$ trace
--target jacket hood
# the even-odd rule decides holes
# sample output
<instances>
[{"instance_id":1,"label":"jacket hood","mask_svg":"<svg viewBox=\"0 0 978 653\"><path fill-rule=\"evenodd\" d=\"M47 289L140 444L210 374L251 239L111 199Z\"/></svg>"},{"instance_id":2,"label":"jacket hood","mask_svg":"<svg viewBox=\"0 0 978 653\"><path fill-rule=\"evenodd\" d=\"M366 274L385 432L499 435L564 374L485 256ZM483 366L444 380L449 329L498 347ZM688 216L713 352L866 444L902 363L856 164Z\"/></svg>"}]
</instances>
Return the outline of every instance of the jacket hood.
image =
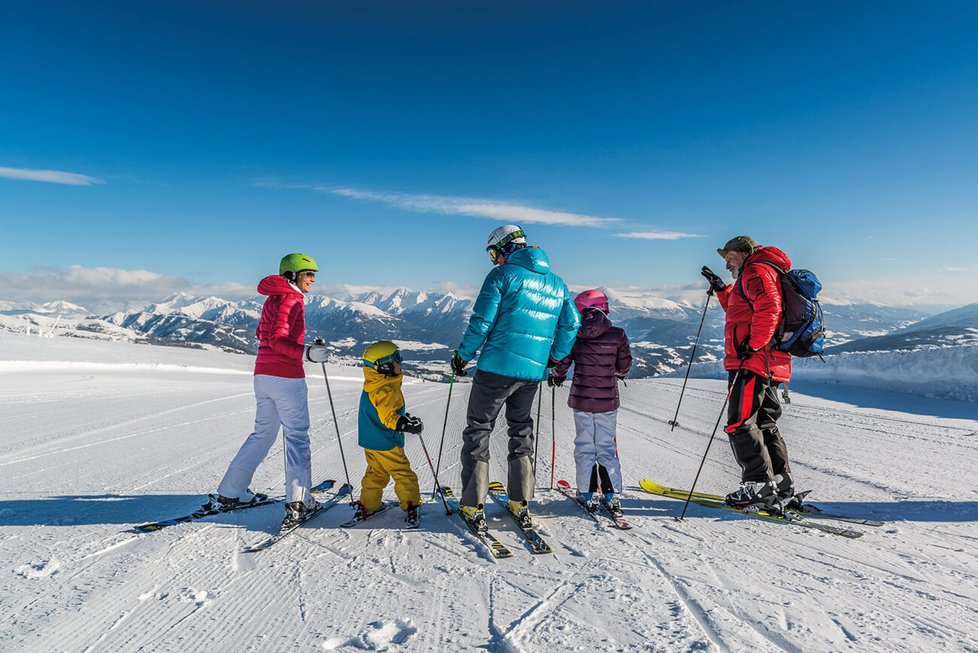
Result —
<instances>
[{"instance_id":1,"label":"jacket hood","mask_svg":"<svg viewBox=\"0 0 978 653\"><path fill-rule=\"evenodd\" d=\"M551 271L549 259L545 252L541 249L537 247L527 247L515 251L506 257L506 264L510 264L517 265L539 274L546 274Z\"/></svg>"},{"instance_id":2,"label":"jacket hood","mask_svg":"<svg viewBox=\"0 0 978 653\"><path fill-rule=\"evenodd\" d=\"M401 386L403 379L403 374L393 377L388 377L369 367L363 366L364 378L364 390L371 394L382 388L389 386L396 388Z\"/></svg>"},{"instance_id":3,"label":"jacket hood","mask_svg":"<svg viewBox=\"0 0 978 653\"><path fill-rule=\"evenodd\" d=\"M764 261L773 263L786 272L791 269L791 262L788 256L780 249L772 246L764 246L756 250L745 262L744 267L751 263Z\"/></svg>"},{"instance_id":4,"label":"jacket hood","mask_svg":"<svg viewBox=\"0 0 978 653\"><path fill-rule=\"evenodd\" d=\"M582 323L577 335L579 339L591 339L599 337L608 331L612 326L610 319L601 311L592 307L587 307L582 314Z\"/></svg>"},{"instance_id":5,"label":"jacket hood","mask_svg":"<svg viewBox=\"0 0 978 653\"><path fill-rule=\"evenodd\" d=\"M282 275L271 275L261 280L257 289L260 294L268 296L275 295L280 295L292 293L302 296L303 294L292 285Z\"/></svg>"}]
</instances>

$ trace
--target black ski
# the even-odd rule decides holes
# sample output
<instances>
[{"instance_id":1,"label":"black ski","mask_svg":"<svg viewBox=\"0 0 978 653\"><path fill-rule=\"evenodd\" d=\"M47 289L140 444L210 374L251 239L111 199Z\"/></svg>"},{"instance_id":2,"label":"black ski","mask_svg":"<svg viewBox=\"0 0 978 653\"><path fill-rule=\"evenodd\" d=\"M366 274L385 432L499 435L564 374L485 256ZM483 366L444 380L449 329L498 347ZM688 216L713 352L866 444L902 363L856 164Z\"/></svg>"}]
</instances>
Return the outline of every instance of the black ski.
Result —
<instances>
[{"instance_id":1,"label":"black ski","mask_svg":"<svg viewBox=\"0 0 978 653\"><path fill-rule=\"evenodd\" d=\"M212 516L234 511L282 502L285 497L268 497L260 494L266 498L244 504L237 504L230 507L213 510L206 509L208 504L204 504L201 508L188 515L180 517L142 524L132 528L131 532L145 533L154 532L170 526L186 523ZM321 493L330 490L336 482L332 480L327 480L310 489L314 493Z\"/></svg>"},{"instance_id":2,"label":"black ski","mask_svg":"<svg viewBox=\"0 0 978 653\"><path fill-rule=\"evenodd\" d=\"M383 512L388 508L387 504L382 502L376 511L374 511L361 516L361 515L356 514L348 521L342 524L341 523L341 528L351 528L374 516Z\"/></svg>"},{"instance_id":3,"label":"black ski","mask_svg":"<svg viewBox=\"0 0 978 653\"><path fill-rule=\"evenodd\" d=\"M335 493L329 493L323 502L318 502L317 508L311 512L301 521L289 528L283 529L261 541L252 545L247 546L242 549L242 553L254 553L266 550L318 516L333 507L352 492L352 486L345 484Z\"/></svg>"}]
</instances>

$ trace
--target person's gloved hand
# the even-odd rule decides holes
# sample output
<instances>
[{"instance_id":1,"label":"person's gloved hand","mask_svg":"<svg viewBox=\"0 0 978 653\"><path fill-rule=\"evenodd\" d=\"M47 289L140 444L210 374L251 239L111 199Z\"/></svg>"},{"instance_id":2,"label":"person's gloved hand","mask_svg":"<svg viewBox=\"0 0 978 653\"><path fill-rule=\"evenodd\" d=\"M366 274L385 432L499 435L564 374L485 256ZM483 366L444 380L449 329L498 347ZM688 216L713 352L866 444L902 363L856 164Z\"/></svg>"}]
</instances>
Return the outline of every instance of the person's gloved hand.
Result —
<instances>
[{"instance_id":1,"label":"person's gloved hand","mask_svg":"<svg viewBox=\"0 0 978 653\"><path fill-rule=\"evenodd\" d=\"M406 432L414 434L420 434L423 430L424 426L420 419L409 414L407 413L399 417L395 430L401 432Z\"/></svg>"},{"instance_id":2,"label":"person's gloved hand","mask_svg":"<svg viewBox=\"0 0 978 653\"><path fill-rule=\"evenodd\" d=\"M710 287L710 292L722 292L726 289L727 285L724 281L707 266L703 266L701 270L701 275L707 279Z\"/></svg>"},{"instance_id":3,"label":"person's gloved hand","mask_svg":"<svg viewBox=\"0 0 978 653\"><path fill-rule=\"evenodd\" d=\"M328 360L329 350L324 344L318 343L317 344L311 345L306 348L305 357L307 361L317 363L324 363Z\"/></svg>"},{"instance_id":4,"label":"person's gloved hand","mask_svg":"<svg viewBox=\"0 0 978 653\"><path fill-rule=\"evenodd\" d=\"M548 385L553 388L557 387L561 387L563 383L567 378L563 376L551 375L548 378Z\"/></svg>"},{"instance_id":5,"label":"person's gloved hand","mask_svg":"<svg viewBox=\"0 0 978 653\"><path fill-rule=\"evenodd\" d=\"M451 368L454 374L459 377L466 376L467 373L465 368L468 363L467 361L462 360L457 350L453 352L451 360Z\"/></svg>"},{"instance_id":6,"label":"person's gloved hand","mask_svg":"<svg viewBox=\"0 0 978 653\"><path fill-rule=\"evenodd\" d=\"M551 368L556 366L561 362L551 356L550 356L546 367Z\"/></svg>"},{"instance_id":7,"label":"person's gloved hand","mask_svg":"<svg viewBox=\"0 0 978 653\"><path fill-rule=\"evenodd\" d=\"M760 351L749 346L749 338L738 345L736 349L737 354L737 358L742 361L746 360L749 356L759 351Z\"/></svg>"}]
</instances>

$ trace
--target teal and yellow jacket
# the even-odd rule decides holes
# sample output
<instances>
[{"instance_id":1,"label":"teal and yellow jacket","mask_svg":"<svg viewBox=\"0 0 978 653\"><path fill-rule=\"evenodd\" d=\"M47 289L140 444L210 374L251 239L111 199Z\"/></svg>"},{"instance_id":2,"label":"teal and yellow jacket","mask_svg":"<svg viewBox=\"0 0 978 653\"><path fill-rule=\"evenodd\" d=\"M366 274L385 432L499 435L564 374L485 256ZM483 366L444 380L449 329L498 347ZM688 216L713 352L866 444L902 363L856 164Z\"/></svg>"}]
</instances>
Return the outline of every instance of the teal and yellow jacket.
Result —
<instances>
[{"instance_id":1,"label":"teal and yellow jacket","mask_svg":"<svg viewBox=\"0 0 978 653\"><path fill-rule=\"evenodd\" d=\"M364 367L364 387L360 400L358 424L358 444L365 449L387 451L397 447L405 447L404 434L395 430L399 417L405 414L405 404L401 388L403 376L387 377L368 367Z\"/></svg>"}]
</instances>

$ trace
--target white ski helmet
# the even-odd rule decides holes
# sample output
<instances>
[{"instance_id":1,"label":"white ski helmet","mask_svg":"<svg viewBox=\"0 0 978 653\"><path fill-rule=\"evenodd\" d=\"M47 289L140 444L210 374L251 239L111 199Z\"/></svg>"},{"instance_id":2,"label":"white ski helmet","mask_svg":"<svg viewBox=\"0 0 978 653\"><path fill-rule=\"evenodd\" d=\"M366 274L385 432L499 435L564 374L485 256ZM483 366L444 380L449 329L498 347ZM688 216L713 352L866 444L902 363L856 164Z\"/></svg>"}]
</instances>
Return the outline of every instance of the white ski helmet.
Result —
<instances>
[{"instance_id":1,"label":"white ski helmet","mask_svg":"<svg viewBox=\"0 0 978 653\"><path fill-rule=\"evenodd\" d=\"M488 237L486 250L491 261L495 262L500 254L509 254L514 250L527 245L525 234L521 227L517 225L503 225L493 230Z\"/></svg>"}]
</instances>

